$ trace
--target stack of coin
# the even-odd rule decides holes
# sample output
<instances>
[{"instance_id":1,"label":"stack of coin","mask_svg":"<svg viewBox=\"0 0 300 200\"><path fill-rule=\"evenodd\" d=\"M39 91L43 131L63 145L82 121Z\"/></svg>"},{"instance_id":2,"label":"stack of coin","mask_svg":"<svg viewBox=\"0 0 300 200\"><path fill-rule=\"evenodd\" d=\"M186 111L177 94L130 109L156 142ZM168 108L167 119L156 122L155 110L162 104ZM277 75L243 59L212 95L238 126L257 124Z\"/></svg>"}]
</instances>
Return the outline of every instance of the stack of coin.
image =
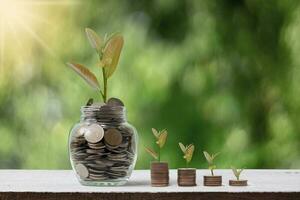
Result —
<instances>
[{"instance_id":1,"label":"stack of coin","mask_svg":"<svg viewBox=\"0 0 300 200\"><path fill-rule=\"evenodd\" d=\"M184 169L178 169L177 180L178 185L181 186L196 186L196 169L182 168Z\"/></svg>"},{"instance_id":2,"label":"stack of coin","mask_svg":"<svg viewBox=\"0 0 300 200\"><path fill-rule=\"evenodd\" d=\"M136 146L134 135L135 129L125 123L122 123L126 121L124 111L124 104L119 100L113 99L110 106L109 102L105 105L94 105L82 107L82 122L71 132L74 132L70 139L70 146L71 160L72 158L74 168L80 178L84 180L99 181L103 181L128 177L135 160L135 152Z\"/></svg>"},{"instance_id":3,"label":"stack of coin","mask_svg":"<svg viewBox=\"0 0 300 200\"><path fill-rule=\"evenodd\" d=\"M247 185L247 180L229 180L229 185L232 186L247 186L248 184Z\"/></svg>"},{"instance_id":4,"label":"stack of coin","mask_svg":"<svg viewBox=\"0 0 300 200\"><path fill-rule=\"evenodd\" d=\"M204 186L221 186L222 184L222 176L204 176Z\"/></svg>"},{"instance_id":5,"label":"stack of coin","mask_svg":"<svg viewBox=\"0 0 300 200\"><path fill-rule=\"evenodd\" d=\"M169 174L168 163L162 162L152 162L151 165L151 185L155 187L169 186Z\"/></svg>"}]
</instances>

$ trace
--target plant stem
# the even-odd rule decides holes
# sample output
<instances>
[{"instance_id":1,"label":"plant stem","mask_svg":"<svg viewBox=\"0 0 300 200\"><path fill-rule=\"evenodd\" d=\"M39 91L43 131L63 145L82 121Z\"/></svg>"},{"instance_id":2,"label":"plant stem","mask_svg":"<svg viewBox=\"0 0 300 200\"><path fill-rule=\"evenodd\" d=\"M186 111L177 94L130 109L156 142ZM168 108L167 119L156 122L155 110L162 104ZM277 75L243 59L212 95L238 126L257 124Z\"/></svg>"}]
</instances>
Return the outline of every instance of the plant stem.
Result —
<instances>
[{"instance_id":1,"label":"plant stem","mask_svg":"<svg viewBox=\"0 0 300 200\"><path fill-rule=\"evenodd\" d=\"M186 168L188 168L188 163L186 159Z\"/></svg>"},{"instance_id":2,"label":"plant stem","mask_svg":"<svg viewBox=\"0 0 300 200\"><path fill-rule=\"evenodd\" d=\"M161 155L159 154L161 154L160 149L159 147L158 154L158 161L160 162Z\"/></svg>"},{"instance_id":3,"label":"plant stem","mask_svg":"<svg viewBox=\"0 0 300 200\"><path fill-rule=\"evenodd\" d=\"M104 103L106 103L107 97L107 78L105 74L105 69L103 66L102 70L103 78L104 86L103 99Z\"/></svg>"},{"instance_id":4,"label":"plant stem","mask_svg":"<svg viewBox=\"0 0 300 200\"><path fill-rule=\"evenodd\" d=\"M105 69L106 68L102 67L102 72L104 85L104 89L103 93L101 89L100 88L100 93L103 99L104 103L106 103L107 93L107 79L105 75ZM99 60L101 62L103 55L101 52L98 52Z\"/></svg>"},{"instance_id":5,"label":"plant stem","mask_svg":"<svg viewBox=\"0 0 300 200\"><path fill-rule=\"evenodd\" d=\"M212 168L211 171L212 176L214 176L214 173Z\"/></svg>"}]
</instances>

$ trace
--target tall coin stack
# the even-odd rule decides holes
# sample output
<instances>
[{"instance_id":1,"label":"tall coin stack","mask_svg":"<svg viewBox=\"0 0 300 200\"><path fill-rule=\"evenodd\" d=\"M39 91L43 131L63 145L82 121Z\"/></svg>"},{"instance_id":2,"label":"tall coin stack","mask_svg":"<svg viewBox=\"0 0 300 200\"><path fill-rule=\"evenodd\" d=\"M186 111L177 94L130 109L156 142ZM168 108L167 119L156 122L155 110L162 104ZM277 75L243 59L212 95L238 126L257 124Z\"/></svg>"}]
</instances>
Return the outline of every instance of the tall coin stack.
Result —
<instances>
[{"instance_id":1,"label":"tall coin stack","mask_svg":"<svg viewBox=\"0 0 300 200\"><path fill-rule=\"evenodd\" d=\"M116 183L120 180L126 181L132 172L136 158L136 146L135 129L126 122L125 113L125 108L122 102L118 99L112 98L105 104L98 104L100 103L82 107L82 118L80 123L73 128L70 138L70 154L72 165L82 183L88 185L93 182L97 182Z\"/></svg>"},{"instance_id":2,"label":"tall coin stack","mask_svg":"<svg viewBox=\"0 0 300 200\"><path fill-rule=\"evenodd\" d=\"M162 162L152 162L151 165L151 185L155 187L159 187L168 186L169 184L169 174L168 163Z\"/></svg>"}]
</instances>

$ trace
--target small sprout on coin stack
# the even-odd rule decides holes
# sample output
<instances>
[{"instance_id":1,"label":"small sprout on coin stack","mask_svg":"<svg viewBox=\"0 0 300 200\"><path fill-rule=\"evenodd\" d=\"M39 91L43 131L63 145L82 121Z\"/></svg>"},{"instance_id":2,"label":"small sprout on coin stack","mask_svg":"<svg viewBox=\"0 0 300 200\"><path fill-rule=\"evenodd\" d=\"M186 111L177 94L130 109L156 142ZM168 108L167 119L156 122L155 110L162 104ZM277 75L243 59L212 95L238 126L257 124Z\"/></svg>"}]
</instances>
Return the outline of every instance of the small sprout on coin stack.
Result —
<instances>
[{"instance_id":1,"label":"small sprout on coin stack","mask_svg":"<svg viewBox=\"0 0 300 200\"><path fill-rule=\"evenodd\" d=\"M182 151L184 155L183 157L186 161L186 168L179 168L177 172L177 182L179 186L196 186L196 169L194 168L188 168L188 164L191 162L195 148L193 144L187 145L186 146L181 143L179 143L179 146Z\"/></svg>"},{"instance_id":2,"label":"small sprout on coin stack","mask_svg":"<svg viewBox=\"0 0 300 200\"><path fill-rule=\"evenodd\" d=\"M156 139L156 143L158 146L158 153L153 150L153 149L146 147L145 148L145 149L153 158L159 162L161 161L161 150L164 146L166 142L168 133L166 129L161 130L163 131L158 131L154 128L152 128L152 132L154 136Z\"/></svg>"},{"instance_id":3,"label":"small sprout on coin stack","mask_svg":"<svg viewBox=\"0 0 300 200\"><path fill-rule=\"evenodd\" d=\"M182 151L184 154L183 158L186 160L186 167L188 167L188 165L192 159L194 151L195 148L193 144L192 144L185 146L181 143L179 143L179 146Z\"/></svg>"},{"instance_id":4,"label":"small sprout on coin stack","mask_svg":"<svg viewBox=\"0 0 300 200\"><path fill-rule=\"evenodd\" d=\"M151 167L150 165L151 173L151 185L155 187L161 187L168 186L169 184L169 172L168 163L166 162L161 162L161 150L164 146L166 142L168 133L166 129L165 129L161 131L157 131L156 129L152 128L152 132L156 140L156 144L158 145L158 153L152 149L147 147L145 147L145 149L156 161L151 162Z\"/></svg>"},{"instance_id":5,"label":"small sprout on coin stack","mask_svg":"<svg viewBox=\"0 0 300 200\"><path fill-rule=\"evenodd\" d=\"M118 64L119 59L122 49L124 41L123 40L123 36L119 34L114 33L108 36L107 35L103 38L101 37L94 31L92 29L86 28L86 34L89 41L91 45L95 50L100 60L96 63L101 71L102 77L103 87L101 87L95 74L91 72L88 68L83 65L72 62L68 62L67 65L72 69L86 81L89 85L100 93L102 97L105 104L107 100L107 95L108 81L115 71Z\"/></svg>"},{"instance_id":6,"label":"small sprout on coin stack","mask_svg":"<svg viewBox=\"0 0 300 200\"><path fill-rule=\"evenodd\" d=\"M230 168L232 169L234 176L235 174L235 176L238 182L240 179L240 175L243 170L244 169L237 169L233 167Z\"/></svg>"},{"instance_id":7,"label":"small sprout on coin stack","mask_svg":"<svg viewBox=\"0 0 300 200\"><path fill-rule=\"evenodd\" d=\"M208 152L204 151L204 155L208 163L208 169L210 170L211 174L211 176L204 176L204 180L203 178L204 184L206 186L221 186L222 184L222 176L215 176L214 173L214 169L216 169L216 165L214 164L214 160L219 154L220 153L212 154L210 155Z\"/></svg>"},{"instance_id":8,"label":"small sprout on coin stack","mask_svg":"<svg viewBox=\"0 0 300 200\"><path fill-rule=\"evenodd\" d=\"M236 169L235 167L231 167L232 170L234 175L236 178L236 180L229 180L229 185L232 186L247 186L247 180L242 180L241 181L240 176L243 171L243 169Z\"/></svg>"},{"instance_id":9,"label":"small sprout on coin stack","mask_svg":"<svg viewBox=\"0 0 300 200\"><path fill-rule=\"evenodd\" d=\"M215 154L210 155L208 152L205 151L203 152L205 157L207 161L209 166L208 168L211 172L211 175L214 176L214 169L216 169L216 165L214 163L214 159L221 153L219 152Z\"/></svg>"}]
</instances>

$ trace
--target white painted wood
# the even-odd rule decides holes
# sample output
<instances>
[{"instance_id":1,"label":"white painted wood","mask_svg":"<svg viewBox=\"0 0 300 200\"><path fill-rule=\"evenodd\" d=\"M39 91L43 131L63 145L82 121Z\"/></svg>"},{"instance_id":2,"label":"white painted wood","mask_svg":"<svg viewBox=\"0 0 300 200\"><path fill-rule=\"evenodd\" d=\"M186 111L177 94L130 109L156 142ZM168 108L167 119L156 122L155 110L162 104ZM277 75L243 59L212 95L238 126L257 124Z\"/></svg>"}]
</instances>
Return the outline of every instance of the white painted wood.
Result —
<instances>
[{"instance_id":1,"label":"white painted wood","mask_svg":"<svg viewBox=\"0 0 300 200\"><path fill-rule=\"evenodd\" d=\"M300 192L300 170L245 170L242 174L241 179L248 179L250 185L246 187L234 187L228 186L228 180L233 177L231 170L216 170L216 175L223 175L223 186L219 187L207 187L203 186L203 180L202 176L210 173L206 170L197 170L197 186L193 187L178 187L176 182L177 174L177 170L170 170L170 187L150 187L150 170L135 170L131 178L127 184L123 186L113 187L93 187L80 185L72 171L68 170L0 170L0 192L48 192L52 193L69 192L89 193L93 192L100 193L129 193L150 192L148 193L169 192L231 192L235 193L246 192Z\"/></svg>"}]
</instances>

